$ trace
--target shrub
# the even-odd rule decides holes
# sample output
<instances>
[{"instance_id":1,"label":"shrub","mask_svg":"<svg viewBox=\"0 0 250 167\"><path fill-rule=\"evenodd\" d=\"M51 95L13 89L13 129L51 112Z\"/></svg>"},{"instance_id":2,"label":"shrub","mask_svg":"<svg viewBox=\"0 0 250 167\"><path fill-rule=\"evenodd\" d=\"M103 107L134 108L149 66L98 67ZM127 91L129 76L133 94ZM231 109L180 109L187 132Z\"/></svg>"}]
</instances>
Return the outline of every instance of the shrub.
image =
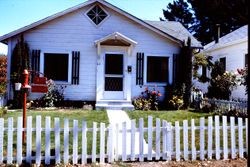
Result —
<instances>
[{"instance_id":1,"label":"shrub","mask_svg":"<svg viewBox=\"0 0 250 167\"><path fill-rule=\"evenodd\" d=\"M6 92L7 78L7 57L3 55L0 55L0 94L2 94Z\"/></svg>"},{"instance_id":2,"label":"shrub","mask_svg":"<svg viewBox=\"0 0 250 167\"><path fill-rule=\"evenodd\" d=\"M140 96L133 100L133 103L135 107L135 109L142 110L158 110L159 100L159 96L160 98L161 94L158 90L155 89L157 88L153 88L153 90L149 90L147 86L145 89L146 90L142 92Z\"/></svg>"},{"instance_id":3,"label":"shrub","mask_svg":"<svg viewBox=\"0 0 250 167\"><path fill-rule=\"evenodd\" d=\"M48 80L50 81L47 81L48 88L48 92L42 97L39 99L34 101L32 105L34 107L57 107L61 106L64 99L64 89L67 87L64 85L56 85L53 80Z\"/></svg>"},{"instance_id":4,"label":"shrub","mask_svg":"<svg viewBox=\"0 0 250 167\"><path fill-rule=\"evenodd\" d=\"M245 89L247 95L248 93L248 83L247 85L248 77L248 67L246 67L242 69L237 69L238 74L239 72L240 78L240 84L246 86L246 91Z\"/></svg>"},{"instance_id":5,"label":"shrub","mask_svg":"<svg viewBox=\"0 0 250 167\"><path fill-rule=\"evenodd\" d=\"M183 97L182 96L174 95L173 96L171 100L169 100L170 106L171 104L173 108L179 110L183 105Z\"/></svg>"}]
</instances>

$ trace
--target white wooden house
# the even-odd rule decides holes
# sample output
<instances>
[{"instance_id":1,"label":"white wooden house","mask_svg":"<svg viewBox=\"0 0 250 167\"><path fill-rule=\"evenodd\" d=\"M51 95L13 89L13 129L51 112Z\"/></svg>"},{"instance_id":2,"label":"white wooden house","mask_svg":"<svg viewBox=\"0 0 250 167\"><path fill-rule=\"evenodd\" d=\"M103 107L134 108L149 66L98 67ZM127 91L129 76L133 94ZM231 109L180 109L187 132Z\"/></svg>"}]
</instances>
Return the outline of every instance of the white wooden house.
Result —
<instances>
[{"instance_id":1,"label":"white wooden house","mask_svg":"<svg viewBox=\"0 0 250 167\"><path fill-rule=\"evenodd\" d=\"M204 46L204 51L206 55L208 55L212 56L212 60L213 62L218 61L222 62L224 64L225 70L226 71L237 73L237 69L241 69L245 67L247 65L248 49L248 25L245 25L234 31L226 35L221 37L218 41L213 41L210 43ZM248 97L245 93L245 88L246 87L238 85L237 88L232 91L231 98L234 99L245 99ZM208 84L202 84L197 81L198 80L194 80L194 85L199 88L204 92L208 92L207 91ZM211 74L209 73L211 72L207 71L207 75ZM199 73L202 74L202 72Z\"/></svg>"},{"instance_id":2,"label":"white wooden house","mask_svg":"<svg viewBox=\"0 0 250 167\"><path fill-rule=\"evenodd\" d=\"M32 64L33 70L39 71L59 84L66 84L65 95L66 100L96 101L96 108L104 107L115 104L123 108L132 108L131 102L133 98L139 96L146 86L152 87L156 86L159 91L164 95L164 87L168 84L172 84L174 79L173 72L173 55L177 55L180 51L183 41L190 37L192 42L192 47L201 47L201 45L179 22L163 21L144 21L103 0L89 0L79 5L53 15L0 37L0 41L8 45L8 72L10 71L10 59L12 51L21 34L24 36L24 40L29 44L31 55L31 59L40 63ZM11 86L8 86L8 98L12 99L11 90ZM30 93L30 98L34 98L35 94ZM10 79L10 74L8 73L8 79Z\"/></svg>"}]
</instances>

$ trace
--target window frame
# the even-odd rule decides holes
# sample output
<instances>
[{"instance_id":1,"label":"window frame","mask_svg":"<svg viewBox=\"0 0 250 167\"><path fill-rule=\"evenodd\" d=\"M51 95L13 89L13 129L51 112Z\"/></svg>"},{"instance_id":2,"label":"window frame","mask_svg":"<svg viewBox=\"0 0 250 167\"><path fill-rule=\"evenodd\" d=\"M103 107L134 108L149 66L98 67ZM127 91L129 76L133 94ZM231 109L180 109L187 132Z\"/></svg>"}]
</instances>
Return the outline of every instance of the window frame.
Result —
<instances>
[{"instance_id":1,"label":"window frame","mask_svg":"<svg viewBox=\"0 0 250 167\"><path fill-rule=\"evenodd\" d=\"M84 14L91 23L92 24L97 28L103 24L110 16L110 15L102 6L98 4L95 4L91 6ZM90 18L89 17L87 14L88 12L92 10L95 6L99 6L107 15L99 24L95 24L95 22L92 22L94 21Z\"/></svg>"},{"instance_id":2,"label":"window frame","mask_svg":"<svg viewBox=\"0 0 250 167\"><path fill-rule=\"evenodd\" d=\"M164 55L158 54L145 54L144 63L144 75L145 73L143 80L144 78L144 85L149 86L156 86L154 85L161 86L165 86L172 83L172 75L173 71L171 71L172 66L171 63L172 59L171 61L171 56ZM147 79L148 75L147 74L148 65L147 67L148 61L148 57L161 57L168 58L168 75L167 82L148 82Z\"/></svg>"},{"instance_id":3,"label":"window frame","mask_svg":"<svg viewBox=\"0 0 250 167\"><path fill-rule=\"evenodd\" d=\"M67 54L68 56L68 80L66 81L52 80L57 84L71 84L72 76L72 53L70 52L50 51L43 51L45 52L41 52L40 55L40 73L43 73L39 75L42 76L42 74L44 74L45 58L45 54Z\"/></svg>"}]
</instances>

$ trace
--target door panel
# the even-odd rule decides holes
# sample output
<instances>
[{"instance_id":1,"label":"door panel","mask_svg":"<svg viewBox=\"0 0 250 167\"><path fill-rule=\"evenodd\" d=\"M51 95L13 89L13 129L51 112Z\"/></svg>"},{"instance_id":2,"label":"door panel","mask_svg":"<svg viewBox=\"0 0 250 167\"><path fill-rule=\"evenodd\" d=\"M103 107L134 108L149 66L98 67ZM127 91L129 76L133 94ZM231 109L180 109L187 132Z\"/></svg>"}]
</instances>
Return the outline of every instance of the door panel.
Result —
<instances>
[{"instance_id":1,"label":"door panel","mask_svg":"<svg viewBox=\"0 0 250 167\"><path fill-rule=\"evenodd\" d=\"M123 55L121 54L106 54L105 57L105 91L123 91Z\"/></svg>"}]
</instances>

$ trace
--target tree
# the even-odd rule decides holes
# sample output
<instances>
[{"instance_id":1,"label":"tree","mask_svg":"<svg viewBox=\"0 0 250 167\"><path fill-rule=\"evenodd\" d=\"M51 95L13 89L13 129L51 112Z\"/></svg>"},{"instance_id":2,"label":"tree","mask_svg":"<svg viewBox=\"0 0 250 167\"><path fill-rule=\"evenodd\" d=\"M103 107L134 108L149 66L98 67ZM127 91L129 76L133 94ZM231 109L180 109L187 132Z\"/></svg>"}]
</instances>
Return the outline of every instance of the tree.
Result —
<instances>
[{"instance_id":1,"label":"tree","mask_svg":"<svg viewBox=\"0 0 250 167\"><path fill-rule=\"evenodd\" d=\"M24 69L29 69L29 47L27 42L25 42L23 37L22 34L20 40L18 40L12 53L11 62L11 82L14 90L14 83L18 82L21 83L22 81L22 74ZM22 105L21 100L21 92L19 91L14 91L13 105L14 108L21 108Z\"/></svg>"},{"instance_id":2,"label":"tree","mask_svg":"<svg viewBox=\"0 0 250 167\"><path fill-rule=\"evenodd\" d=\"M7 57L4 55L0 55L0 94L4 93L6 92L7 78Z\"/></svg>"},{"instance_id":3,"label":"tree","mask_svg":"<svg viewBox=\"0 0 250 167\"><path fill-rule=\"evenodd\" d=\"M167 7L168 10L163 12L165 18L170 20L179 21L191 32L195 34L193 35L204 45L214 40L217 35L217 25L220 25L220 37L244 25L248 24L248 9L247 0L226 0L228 1L222 0L186 0L188 1L181 0L177 0L172 3L169 3ZM189 18L192 13L192 19Z\"/></svg>"},{"instance_id":4,"label":"tree","mask_svg":"<svg viewBox=\"0 0 250 167\"><path fill-rule=\"evenodd\" d=\"M194 18L189 6L189 5L186 1L182 0L175 0L172 5L170 2L167 7L167 10L163 9L163 14L165 18L166 19L170 21L177 21L181 23L182 23L182 25L190 31L192 31L192 27L191 27L194 22ZM161 20L163 20L162 17Z\"/></svg>"}]
</instances>

